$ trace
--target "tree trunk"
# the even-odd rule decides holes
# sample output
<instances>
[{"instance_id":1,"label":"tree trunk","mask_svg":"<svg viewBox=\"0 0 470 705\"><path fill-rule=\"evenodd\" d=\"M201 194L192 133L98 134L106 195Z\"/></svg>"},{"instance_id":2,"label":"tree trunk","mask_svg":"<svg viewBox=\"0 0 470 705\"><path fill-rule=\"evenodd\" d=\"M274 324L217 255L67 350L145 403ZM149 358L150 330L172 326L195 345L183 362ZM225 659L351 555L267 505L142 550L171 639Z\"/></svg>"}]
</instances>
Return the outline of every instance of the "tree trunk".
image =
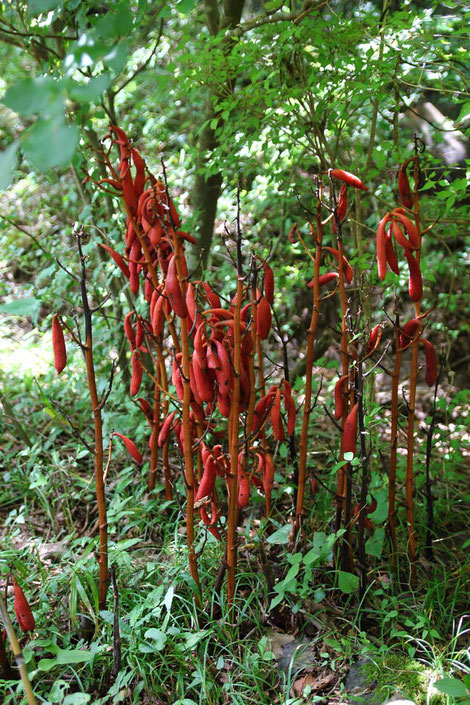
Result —
<instances>
[{"instance_id":1,"label":"tree trunk","mask_svg":"<svg viewBox=\"0 0 470 705\"><path fill-rule=\"evenodd\" d=\"M193 190L193 204L196 215L196 235L198 239L200 249L204 251L202 260L205 265L207 263L212 240L218 200L220 195L222 183L222 176L220 172L207 177L204 175L203 171L214 150L218 147L219 143L211 126L211 121L217 118L219 126L223 123L221 119L214 109L212 100L209 100L205 115L205 121L209 121L200 136L198 157L196 161L196 175ZM214 35L223 30L235 28L240 22L244 6L246 0L224 0L222 14L220 11L216 0L205 0L205 6L206 20L210 33ZM231 41L229 37L221 49L229 53ZM232 77L226 77L232 91L236 80Z\"/></svg>"}]
</instances>

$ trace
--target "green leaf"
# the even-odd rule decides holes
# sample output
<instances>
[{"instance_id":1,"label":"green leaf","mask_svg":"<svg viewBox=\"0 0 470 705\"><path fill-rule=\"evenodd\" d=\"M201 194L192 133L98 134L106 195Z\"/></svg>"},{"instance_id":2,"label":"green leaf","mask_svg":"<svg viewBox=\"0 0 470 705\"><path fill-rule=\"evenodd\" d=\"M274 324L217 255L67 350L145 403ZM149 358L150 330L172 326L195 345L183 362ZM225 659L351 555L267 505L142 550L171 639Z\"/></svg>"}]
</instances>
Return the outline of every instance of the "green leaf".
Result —
<instances>
[{"instance_id":1,"label":"green leaf","mask_svg":"<svg viewBox=\"0 0 470 705\"><path fill-rule=\"evenodd\" d=\"M107 74L102 74L93 78L92 78L86 83L80 84L72 80L71 79L67 86L70 97L79 102L90 102L99 100L111 83L111 77Z\"/></svg>"},{"instance_id":2,"label":"green leaf","mask_svg":"<svg viewBox=\"0 0 470 705\"><path fill-rule=\"evenodd\" d=\"M464 697L468 695L468 691L463 682L458 679L454 678L444 678L439 680L434 683L434 687L441 692L447 695L454 697Z\"/></svg>"},{"instance_id":3,"label":"green leaf","mask_svg":"<svg viewBox=\"0 0 470 705\"><path fill-rule=\"evenodd\" d=\"M69 163L78 143L79 131L76 126L70 125L61 120L40 120L24 132L21 138L23 150L26 157L36 168L45 171L53 167Z\"/></svg>"},{"instance_id":4,"label":"green leaf","mask_svg":"<svg viewBox=\"0 0 470 705\"><path fill-rule=\"evenodd\" d=\"M41 659L38 664L38 669L42 671L48 671L59 665L69 665L81 663L88 663L91 659L91 654L89 651L80 649L72 650L64 650L60 649L55 658L49 659Z\"/></svg>"},{"instance_id":5,"label":"green leaf","mask_svg":"<svg viewBox=\"0 0 470 705\"><path fill-rule=\"evenodd\" d=\"M56 8L62 4L62 0L28 0L27 5L29 14L35 16L41 13L48 12Z\"/></svg>"},{"instance_id":6,"label":"green leaf","mask_svg":"<svg viewBox=\"0 0 470 705\"><path fill-rule=\"evenodd\" d=\"M127 45L121 42L114 47L110 52L103 57L103 64L118 73L122 70L126 61L129 51Z\"/></svg>"},{"instance_id":7,"label":"green leaf","mask_svg":"<svg viewBox=\"0 0 470 705\"><path fill-rule=\"evenodd\" d=\"M359 586L359 577L351 573L344 571L339 571L338 576L338 584L339 588L343 593L348 594L355 592Z\"/></svg>"},{"instance_id":8,"label":"green leaf","mask_svg":"<svg viewBox=\"0 0 470 705\"><path fill-rule=\"evenodd\" d=\"M27 116L37 113L42 112L46 113L50 115L63 113L64 99L61 92L63 85L61 81L54 80L50 77L38 77L36 78L25 78L12 86L6 91L3 101L9 108L22 115Z\"/></svg>"},{"instance_id":9,"label":"green leaf","mask_svg":"<svg viewBox=\"0 0 470 705\"><path fill-rule=\"evenodd\" d=\"M62 705L84 705L90 702L91 695L84 693L74 693L66 696L64 700Z\"/></svg>"},{"instance_id":10,"label":"green leaf","mask_svg":"<svg viewBox=\"0 0 470 705\"><path fill-rule=\"evenodd\" d=\"M164 647L167 640L167 636L165 632L156 628L152 628L147 630L144 634L144 638L150 639L156 643L152 645L156 651L161 651Z\"/></svg>"},{"instance_id":11,"label":"green leaf","mask_svg":"<svg viewBox=\"0 0 470 705\"><path fill-rule=\"evenodd\" d=\"M291 529L291 524L287 524L282 527L266 538L267 542L271 544L287 544L289 540L289 536Z\"/></svg>"},{"instance_id":12,"label":"green leaf","mask_svg":"<svg viewBox=\"0 0 470 705\"><path fill-rule=\"evenodd\" d=\"M37 316L41 305L41 301L34 297L26 297L21 299L17 299L6 303L0 304L0 312L11 315L20 316L29 316L35 320L37 320Z\"/></svg>"},{"instance_id":13,"label":"green leaf","mask_svg":"<svg viewBox=\"0 0 470 705\"><path fill-rule=\"evenodd\" d=\"M12 180L17 161L17 153L19 144L18 141L13 141L4 151L0 153L0 191L8 188Z\"/></svg>"},{"instance_id":14,"label":"green leaf","mask_svg":"<svg viewBox=\"0 0 470 705\"><path fill-rule=\"evenodd\" d=\"M376 529L371 537L366 541L365 546L365 550L368 555L374 556L378 558L381 556L383 545L385 537L385 530L381 527Z\"/></svg>"}]
</instances>

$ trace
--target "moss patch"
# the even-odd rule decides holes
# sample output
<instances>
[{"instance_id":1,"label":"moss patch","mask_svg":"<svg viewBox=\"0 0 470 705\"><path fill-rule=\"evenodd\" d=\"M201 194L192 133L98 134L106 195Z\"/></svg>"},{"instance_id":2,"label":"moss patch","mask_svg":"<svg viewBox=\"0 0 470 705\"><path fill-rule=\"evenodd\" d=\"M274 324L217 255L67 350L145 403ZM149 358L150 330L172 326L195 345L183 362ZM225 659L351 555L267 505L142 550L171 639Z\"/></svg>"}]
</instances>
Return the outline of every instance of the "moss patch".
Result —
<instances>
[{"instance_id":1,"label":"moss patch","mask_svg":"<svg viewBox=\"0 0 470 705\"><path fill-rule=\"evenodd\" d=\"M376 681L376 689L383 701L392 694L397 692L413 701L418 705L426 705L430 681L434 680L432 670L421 663L403 654L392 653L386 656L381 660L372 661L363 666L363 672L369 682ZM430 701L434 705L439 705L445 702L445 696L434 690Z\"/></svg>"}]
</instances>

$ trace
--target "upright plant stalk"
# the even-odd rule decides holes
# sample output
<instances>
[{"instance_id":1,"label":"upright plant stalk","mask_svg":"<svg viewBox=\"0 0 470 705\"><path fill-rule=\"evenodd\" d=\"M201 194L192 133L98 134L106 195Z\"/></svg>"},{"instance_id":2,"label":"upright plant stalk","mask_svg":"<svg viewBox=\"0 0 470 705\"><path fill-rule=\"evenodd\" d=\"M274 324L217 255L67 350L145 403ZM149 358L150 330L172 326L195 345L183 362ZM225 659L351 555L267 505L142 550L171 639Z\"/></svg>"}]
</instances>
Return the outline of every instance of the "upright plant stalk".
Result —
<instances>
[{"instance_id":1,"label":"upright plant stalk","mask_svg":"<svg viewBox=\"0 0 470 705\"><path fill-rule=\"evenodd\" d=\"M397 545L395 520L396 486L397 452L398 443L399 381L402 354L400 344L400 335L397 321L395 324L395 363L392 375L391 400L391 427L390 450L390 461L388 495L388 524L392 549L391 563L396 567L397 563Z\"/></svg>"},{"instance_id":2,"label":"upright plant stalk","mask_svg":"<svg viewBox=\"0 0 470 705\"><path fill-rule=\"evenodd\" d=\"M410 376L410 386L408 406L407 453L407 464L405 484L408 538L408 548L411 567L411 580L413 584L416 580L416 540L414 522L414 450L415 416L416 393L418 369L419 336L415 336L412 346L412 354ZM421 245L421 238L419 214L419 201L418 194L420 170L419 166L418 143L415 136L414 176L414 191L413 198L414 218L418 241L418 248L416 254L416 259L418 266L420 265ZM415 317L420 318L420 304L418 300L415 304Z\"/></svg>"},{"instance_id":3,"label":"upright plant stalk","mask_svg":"<svg viewBox=\"0 0 470 705\"><path fill-rule=\"evenodd\" d=\"M108 529L104 478L103 455L102 404L99 400L97 391L93 355L92 320L92 315L87 297L85 260L82 248L80 233L77 238L81 264L80 286L85 326L85 341L82 347L85 359L88 385L94 420L94 464L95 486L98 509L99 529L99 554L98 558L99 568L98 602L100 611L106 609L106 599L109 582L108 557Z\"/></svg>"},{"instance_id":4,"label":"upright plant stalk","mask_svg":"<svg viewBox=\"0 0 470 705\"><path fill-rule=\"evenodd\" d=\"M181 345L184 395L183 400L183 442L187 504L186 528L187 534L188 555L190 572L200 592L201 587L198 573L197 558L194 547L194 505L196 482L194 470L191 427L190 422L190 408L191 394L190 379L188 318L180 318ZM178 236L175 234L174 241L174 255L176 263L176 270L183 297L187 294L182 262L183 255ZM196 603L199 607L199 598L195 596Z\"/></svg>"},{"instance_id":5,"label":"upright plant stalk","mask_svg":"<svg viewBox=\"0 0 470 705\"><path fill-rule=\"evenodd\" d=\"M28 705L36 705L37 701L35 697L29 677L22 650L17 638L12 624L8 614L7 607L1 594L0 596L0 612L7 635L10 642L21 677Z\"/></svg>"},{"instance_id":6,"label":"upright plant stalk","mask_svg":"<svg viewBox=\"0 0 470 705\"><path fill-rule=\"evenodd\" d=\"M237 554L238 497L238 473L239 451L238 443L239 429L240 383L241 349L240 315L243 290L242 252L242 239L239 218L240 208L238 191L237 228L237 287L236 300L234 308L233 345L233 370L234 376L231 405L229 420L230 470L228 485L229 496L228 501L227 532L227 592L229 605L233 604L235 593Z\"/></svg>"},{"instance_id":7,"label":"upright plant stalk","mask_svg":"<svg viewBox=\"0 0 470 705\"><path fill-rule=\"evenodd\" d=\"M307 462L308 428L311 411L312 393L313 369L315 337L320 315L320 286L319 282L320 272L323 229L321 218L322 196L322 188L320 184L318 199L316 221L316 233L312 223L310 223L311 231L315 239L315 252L313 286L313 303L311 319L308 334L306 362L306 378L305 395L299 451L299 474L297 494L296 511L290 538L294 539L300 528L304 504Z\"/></svg>"},{"instance_id":8,"label":"upright plant stalk","mask_svg":"<svg viewBox=\"0 0 470 705\"><path fill-rule=\"evenodd\" d=\"M365 541L364 528L366 513L366 506L369 480L368 465L368 459L366 441L366 434L364 420L364 385L363 362L360 358L358 361L358 383L357 387L358 407L358 423L360 443L361 466L362 470L361 477L360 502L360 507L358 527L358 554L360 574L360 578L359 597L362 602L366 592L367 584L367 557L365 549Z\"/></svg>"}]
</instances>

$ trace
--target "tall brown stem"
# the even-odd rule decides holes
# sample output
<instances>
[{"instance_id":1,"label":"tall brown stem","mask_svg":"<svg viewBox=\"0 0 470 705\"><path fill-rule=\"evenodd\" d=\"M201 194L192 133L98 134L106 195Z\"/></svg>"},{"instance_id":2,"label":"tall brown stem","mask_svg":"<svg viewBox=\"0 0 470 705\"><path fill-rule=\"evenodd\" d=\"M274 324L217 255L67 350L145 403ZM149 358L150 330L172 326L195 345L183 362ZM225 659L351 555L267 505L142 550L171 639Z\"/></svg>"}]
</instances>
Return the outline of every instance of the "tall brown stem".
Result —
<instances>
[{"instance_id":1,"label":"tall brown stem","mask_svg":"<svg viewBox=\"0 0 470 705\"><path fill-rule=\"evenodd\" d=\"M85 260L83 253L80 233L77 238L81 264L81 272L80 283L83 312L85 323L85 342L83 346L83 351L85 359L88 385L93 414L94 426L94 464L95 486L98 509L99 529L99 552L98 556L99 570L98 601L100 611L106 609L106 598L109 581L108 558L108 529L104 478L103 473L103 456L102 407L99 400L97 391L93 355L92 317L87 294Z\"/></svg>"},{"instance_id":2,"label":"tall brown stem","mask_svg":"<svg viewBox=\"0 0 470 705\"><path fill-rule=\"evenodd\" d=\"M315 253L313 287L313 304L311 320L308 332L306 363L306 377L305 396L299 452L299 474L297 494L296 511L290 538L294 539L299 530L303 513L306 478L308 433L308 428L311 411L312 393L313 369L315 337L320 315L320 287L319 283L322 239L323 232L321 220L321 187L317 206L316 229L317 233L310 222L311 231L315 239Z\"/></svg>"}]
</instances>

